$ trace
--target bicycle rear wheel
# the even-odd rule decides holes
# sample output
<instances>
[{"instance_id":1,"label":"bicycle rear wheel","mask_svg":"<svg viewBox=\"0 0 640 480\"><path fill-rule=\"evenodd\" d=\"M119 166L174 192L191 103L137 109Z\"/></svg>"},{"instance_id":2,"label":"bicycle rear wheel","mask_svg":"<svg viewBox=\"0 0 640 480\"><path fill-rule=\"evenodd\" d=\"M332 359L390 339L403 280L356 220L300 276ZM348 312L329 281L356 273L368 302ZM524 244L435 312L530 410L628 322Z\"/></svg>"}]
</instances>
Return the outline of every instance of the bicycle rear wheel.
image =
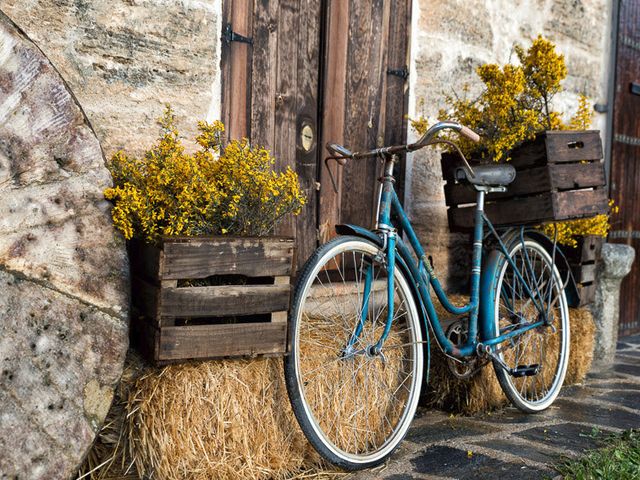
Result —
<instances>
[{"instance_id":1,"label":"bicycle rear wheel","mask_svg":"<svg viewBox=\"0 0 640 480\"><path fill-rule=\"evenodd\" d=\"M544 316L541 311L547 312L549 324L528 331L500 345L497 355L508 368L519 370L522 376L511 374L497 361L493 362L496 375L505 394L515 407L527 413L535 413L548 408L558 395L563 383L568 363L570 336L568 306L560 275L545 248L534 240L527 240L514 244L510 253L520 277L503 255L498 267L495 282L495 331L502 335L524 324L541 320ZM526 294L525 283L534 296Z\"/></svg>"},{"instance_id":2,"label":"bicycle rear wheel","mask_svg":"<svg viewBox=\"0 0 640 480\"><path fill-rule=\"evenodd\" d=\"M423 371L422 333L416 304L409 284L400 270L395 268L394 319L391 330L379 356L369 348L378 341L384 329L387 315L387 271L379 256L379 248L372 243L355 237L346 236L337 238L318 249L305 265L297 284L289 321L290 354L285 360L285 379L294 414L309 441L326 460L346 470L354 470L371 467L381 463L391 454L405 436L417 406ZM366 303L366 319L351 349L347 346L360 322L364 303ZM372 279L370 293L366 294L367 274ZM370 302L363 302L367 295Z\"/></svg>"}]
</instances>

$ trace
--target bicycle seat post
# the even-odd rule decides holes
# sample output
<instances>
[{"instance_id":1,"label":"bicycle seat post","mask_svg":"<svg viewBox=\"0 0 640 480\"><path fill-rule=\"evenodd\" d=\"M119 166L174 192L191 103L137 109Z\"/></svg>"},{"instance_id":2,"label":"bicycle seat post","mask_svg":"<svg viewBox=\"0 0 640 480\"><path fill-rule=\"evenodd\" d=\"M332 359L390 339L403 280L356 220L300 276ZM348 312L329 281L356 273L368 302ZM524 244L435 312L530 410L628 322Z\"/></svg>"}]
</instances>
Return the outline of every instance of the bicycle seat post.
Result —
<instances>
[{"instance_id":1,"label":"bicycle seat post","mask_svg":"<svg viewBox=\"0 0 640 480\"><path fill-rule=\"evenodd\" d=\"M383 175L379 180L382 184L380 191L380 198L378 203L378 207L376 229L386 232L391 232L395 231L390 219L393 188L393 184L396 182L393 176L394 164L399 160L396 154L389 155L385 155L385 160L384 164Z\"/></svg>"}]
</instances>

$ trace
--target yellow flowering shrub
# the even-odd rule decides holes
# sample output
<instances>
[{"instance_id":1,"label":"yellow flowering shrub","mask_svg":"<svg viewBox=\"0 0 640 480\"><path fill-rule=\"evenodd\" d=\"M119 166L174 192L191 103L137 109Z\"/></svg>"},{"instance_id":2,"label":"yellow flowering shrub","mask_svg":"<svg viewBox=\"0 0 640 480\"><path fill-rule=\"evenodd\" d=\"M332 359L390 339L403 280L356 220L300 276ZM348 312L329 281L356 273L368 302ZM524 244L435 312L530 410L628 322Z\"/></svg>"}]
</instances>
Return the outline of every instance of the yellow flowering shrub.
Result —
<instances>
[{"instance_id":1,"label":"yellow flowering shrub","mask_svg":"<svg viewBox=\"0 0 640 480\"><path fill-rule=\"evenodd\" d=\"M614 205L613 200L609 200L609 213L605 214L600 214L593 217L568 221L544 224L537 227L550 238L553 239L556 234L557 227L557 242L562 245L575 248L578 244L576 239L581 236L594 235L606 237L611 227L609 222L610 214L619 212L619 207Z\"/></svg>"},{"instance_id":2,"label":"yellow flowering shrub","mask_svg":"<svg viewBox=\"0 0 640 480\"><path fill-rule=\"evenodd\" d=\"M114 180L114 187L105 190L104 197L113 202L112 217L115 225L128 240L134 237L155 243L161 236L208 234L265 235L273 231L279 220L289 213L298 214L305 203L305 198L300 188L297 175L289 168L282 172L274 171L275 161L267 149L251 146L246 139L230 141L223 149L224 125L217 120L211 124L198 122L199 135L195 139L199 149L193 154L186 153L178 134L171 109L169 106L160 121L162 133L157 142L142 158L131 157L121 152L115 154L108 165Z\"/></svg>"},{"instance_id":3,"label":"yellow flowering shrub","mask_svg":"<svg viewBox=\"0 0 640 480\"><path fill-rule=\"evenodd\" d=\"M518 65L507 64L501 67L495 64L486 64L478 67L476 71L484 86L482 93L474 100L452 96L445 98L449 108L440 111L439 118L456 121L473 129L482 136L479 144L453 134L449 139L458 143L465 156L503 161L508 161L510 151L525 141L533 139L537 133L546 130L571 129L581 130L590 128L593 114L591 105L586 95L580 95L577 110L568 123L562 123L561 114L551 109L551 101L556 94L562 91L561 83L568 74L563 55L556 52L554 44L539 35L526 50L521 46L516 46L514 50L519 61ZM576 238L585 235L599 235L605 237L610 229L609 214L603 214L590 218L561 222L556 222L558 243L568 246L577 246ZM411 120L412 127L422 136L429 127L426 117ZM553 239L555 232L554 223L537 227ZM610 203L610 213L617 212L618 207ZM464 93L468 93L468 87L464 86Z\"/></svg>"},{"instance_id":4,"label":"yellow flowering shrub","mask_svg":"<svg viewBox=\"0 0 640 480\"><path fill-rule=\"evenodd\" d=\"M484 85L482 93L475 99L462 98L451 96L445 98L449 108L440 110L439 118L456 121L478 132L481 136L481 140L478 144L466 139L454 138L465 155L491 159L495 161L509 160L509 152L524 141L533 139L538 132L548 129L558 129L562 127L560 114L552 110L550 106L553 98L561 89L561 81L568 75L563 55L556 52L554 44L539 35L526 50L520 46L515 46L515 52L519 60L519 65L506 64L502 67L496 64L486 64L477 68L476 72ZM421 134L425 132L428 126L424 117L412 121L412 126Z\"/></svg>"}]
</instances>

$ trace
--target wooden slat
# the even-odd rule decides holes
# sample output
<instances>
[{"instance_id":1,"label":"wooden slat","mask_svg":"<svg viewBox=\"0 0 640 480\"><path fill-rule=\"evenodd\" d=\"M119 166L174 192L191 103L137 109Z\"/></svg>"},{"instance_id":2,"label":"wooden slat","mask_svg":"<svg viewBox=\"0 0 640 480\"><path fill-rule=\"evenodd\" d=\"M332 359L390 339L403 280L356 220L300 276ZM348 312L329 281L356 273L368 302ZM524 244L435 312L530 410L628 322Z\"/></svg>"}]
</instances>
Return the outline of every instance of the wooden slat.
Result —
<instances>
[{"instance_id":1,"label":"wooden slat","mask_svg":"<svg viewBox=\"0 0 640 480\"><path fill-rule=\"evenodd\" d=\"M576 307L582 307L593 302L595 298L596 283L594 283L587 285L578 285L579 299L579 303Z\"/></svg>"},{"instance_id":2,"label":"wooden slat","mask_svg":"<svg viewBox=\"0 0 640 480\"><path fill-rule=\"evenodd\" d=\"M596 270L596 266L595 262L590 264L584 264L577 266L572 266L572 270L575 281L582 284L586 283L590 283L595 281Z\"/></svg>"},{"instance_id":3,"label":"wooden slat","mask_svg":"<svg viewBox=\"0 0 640 480\"><path fill-rule=\"evenodd\" d=\"M160 342L160 337L159 330L153 325L151 320L139 314L134 310L132 314L130 325L130 338L132 346L136 348L145 358L152 362L157 362Z\"/></svg>"},{"instance_id":4,"label":"wooden slat","mask_svg":"<svg viewBox=\"0 0 640 480\"><path fill-rule=\"evenodd\" d=\"M564 247L563 251L568 261L573 265L577 265L585 263L592 263L599 259L604 241L604 237L593 235L589 235L587 236L579 237L577 241L578 245L575 247Z\"/></svg>"},{"instance_id":5,"label":"wooden slat","mask_svg":"<svg viewBox=\"0 0 640 480\"><path fill-rule=\"evenodd\" d=\"M157 283L158 279L160 260L160 249L153 245L148 244L134 238L130 240L127 244L129 256L130 266L132 274L142 277L149 282L153 283Z\"/></svg>"},{"instance_id":6,"label":"wooden slat","mask_svg":"<svg viewBox=\"0 0 640 480\"><path fill-rule=\"evenodd\" d=\"M552 194L554 215L548 219L562 220L588 217L608 212L608 199L604 189L595 189L593 190L582 190L576 191L556 192Z\"/></svg>"},{"instance_id":7,"label":"wooden slat","mask_svg":"<svg viewBox=\"0 0 640 480\"><path fill-rule=\"evenodd\" d=\"M557 163L581 161L598 160L603 159L602 145L599 133L598 131L546 131L546 148L547 158L549 163Z\"/></svg>"},{"instance_id":8,"label":"wooden slat","mask_svg":"<svg viewBox=\"0 0 640 480\"><path fill-rule=\"evenodd\" d=\"M288 314L287 310L280 312L275 312L271 314L271 321L278 323L287 322ZM291 282L291 277L287 276L279 276L274 278L274 285L285 285L289 286ZM290 298L289 305L291 301Z\"/></svg>"},{"instance_id":9,"label":"wooden slat","mask_svg":"<svg viewBox=\"0 0 640 480\"><path fill-rule=\"evenodd\" d=\"M507 199L519 196L523 196L558 190L579 189L606 185L604 165L601 161L592 163L562 164L555 164L518 171L516 178L513 183L507 186L507 191L487 194L487 200ZM475 203L477 191L472 186L459 183L448 182L445 186L445 199L448 206L471 203Z\"/></svg>"},{"instance_id":10,"label":"wooden slat","mask_svg":"<svg viewBox=\"0 0 640 480\"><path fill-rule=\"evenodd\" d=\"M193 279L204 278L213 275L237 274L251 276L274 276L290 274L294 245L293 240L264 238L239 238L231 239L223 237L203 239L195 237L186 241L172 241L168 239L163 243L164 261L163 269L160 274L162 279Z\"/></svg>"},{"instance_id":11,"label":"wooden slat","mask_svg":"<svg viewBox=\"0 0 640 480\"><path fill-rule=\"evenodd\" d=\"M286 353L286 324L278 323L253 323L251 324L214 325L170 327L163 328L161 332L158 357L160 361L171 361L187 359L198 359L229 356L236 356L253 355L269 353Z\"/></svg>"},{"instance_id":12,"label":"wooden slat","mask_svg":"<svg viewBox=\"0 0 640 480\"><path fill-rule=\"evenodd\" d=\"M548 166L552 189L557 189L564 190L603 186L606 185L605 171L603 162L592 162L590 163L560 164L553 164Z\"/></svg>"},{"instance_id":13,"label":"wooden slat","mask_svg":"<svg viewBox=\"0 0 640 480\"><path fill-rule=\"evenodd\" d=\"M219 317L237 315L257 314L288 310L290 297L290 285L250 285L246 286L228 285L226 286L194 287L172 288L163 289L161 293L161 305L160 312L161 316L186 317Z\"/></svg>"},{"instance_id":14,"label":"wooden slat","mask_svg":"<svg viewBox=\"0 0 640 480\"><path fill-rule=\"evenodd\" d=\"M553 205L550 193L524 198L526 199L514 199L507 202L498 202L485 205L485 211L491 222L495 225L521 224L526 220L532 223L539 222L553 217ZM460 208L450 208L448 211L450 228L455 231L467 231L473 228L474 218L475 206Z\"/></svg>"},{"instance_id":15,"label":"wooden slat","mask_svg":"<svg viewBox=\"0 0 640 480\"><path fill-rule=\"evenodd\" d=\"M159 286L153 284L137 275L132 275L131 280L131 299L133 306L137 308L143 315L150 319L156 319L158 316L160 300L160 290Z\"/></svg>"}]
</instances>

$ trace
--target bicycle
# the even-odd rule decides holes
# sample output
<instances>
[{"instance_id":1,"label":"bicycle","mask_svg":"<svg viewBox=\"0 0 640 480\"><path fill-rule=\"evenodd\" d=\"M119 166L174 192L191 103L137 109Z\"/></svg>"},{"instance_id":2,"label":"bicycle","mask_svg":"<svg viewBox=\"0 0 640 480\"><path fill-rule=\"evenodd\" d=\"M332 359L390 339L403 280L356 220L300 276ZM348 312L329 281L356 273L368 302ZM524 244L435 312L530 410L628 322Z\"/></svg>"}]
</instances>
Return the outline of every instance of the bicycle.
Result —
<instances>
[{"instance_id":1,"label":"bicycle","mask_svg":"<svg viewBox=\"0 0 640 480\"><path fill-rule=\"evenodd\" d=\"M435 137L442 130L453 130L477 142L480 136L468 128L454 122L440 122L429 129L417 143L353 153L337 143L326 146L332 155L324 161L334 160L339 164L369 158L381 158L384 164L379 195L376 229L372 231L355 225L336 225L337 237L318 248L306 263L299 275L289 316L290 353L285 359L285 380L293 411L306 437L323 458L347 471L368 468L384 462L404 438L417 408L427 357L426 376L430 366L430 329L438 346L446 355L453 373L466 378L491 361L500 384L511 403L524 412L538 412L547 408L557 397L565 376L569 351L569 318L563 280L555 263L555 242L523 227L509 229L499 234L483 211L485 195L504 190L515 179L515 169L509 165L488 165L471 167L454 143ZM410 152L441 141L456 148L464 163L455 170L456 177L477 190L472 257L470 301L460 308L450 302L394 191L393 169L400 153ZM466 317L444 330L431 300L431 289L446 311ZM482 263L484 239L490 235L496 242ZM408 241L407 245L391 222L393 213Z\"/></svg>"}]
</instances>

